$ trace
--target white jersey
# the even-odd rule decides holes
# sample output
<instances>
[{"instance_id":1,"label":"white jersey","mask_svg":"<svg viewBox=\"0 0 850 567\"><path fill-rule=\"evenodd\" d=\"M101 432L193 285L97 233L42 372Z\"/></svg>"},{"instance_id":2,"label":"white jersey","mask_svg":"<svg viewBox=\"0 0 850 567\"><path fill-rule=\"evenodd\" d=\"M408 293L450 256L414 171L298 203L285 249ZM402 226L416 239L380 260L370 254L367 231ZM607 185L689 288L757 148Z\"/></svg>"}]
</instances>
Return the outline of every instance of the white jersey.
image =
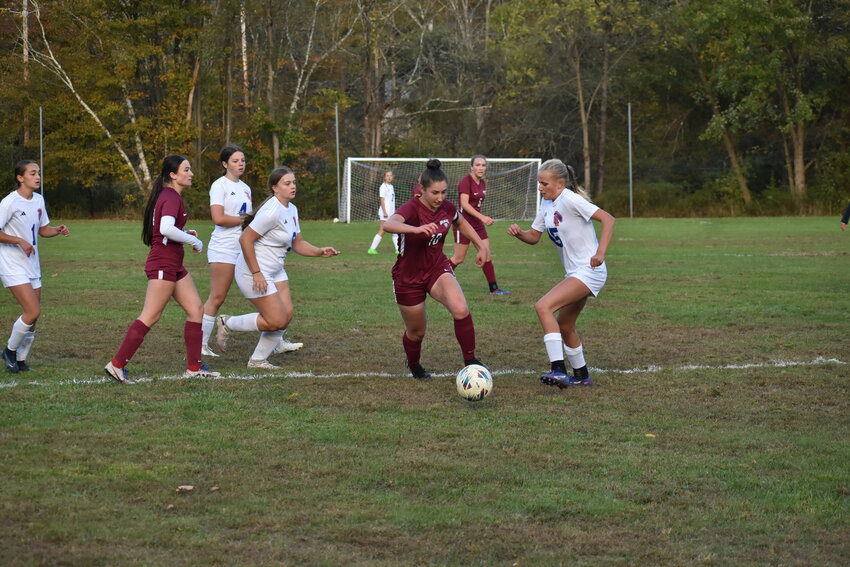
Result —
<instances>
[{"instance_id":1,"label":"white jersey","mask_svg":"<svg viewBox=\"0 0 850 567\"><path fill-rule=\"evenodd\" d=\"M273 197L261 206L249 227L262 236L254 244L256 255L261 271L268 276L277 272L283 268L286 257L299 230L297 207L292 203L285 207L277 198ZM245 264L240 252L239 264Z\"/></svg>"},{"instance_id":2,"label":"white jersey","mask_svg":"<svg viewBox=\"0 0 850 567\"><path fill-rule=\"evenodd\" d=\"M386 210L386 217L379 203L378 212L380 220L387 220L395 211L395 196L393 184L383 183L380 187L379 193L380 197L384 199L384 207Z\"/></svg>"},{"instance_id":3,"label":"white jersey","mask_svg":"<svg viewBox=\"0 0 850 567\"><path fill-rule=\"evenodd\" d=\"M40 228L49 225L49 220L43 198L40 193L34 193L30 199L25 199L15 189L0 202L0 231L12 236L20 237L28 242L34 247L34 252L28 257L18 244L0 244L0 274L7 275L25 275L32 279L41 277L40 264L37 241Z\"/></svg>"},{"instance_id":4,"label":"white jersey","mask_svg":"<svg viewBox=\"0 0 850 567\"><path fill-rule=\"evenodd\" d=\"M223 207L223 214L230 216L244 216L252 212L251 188L241 180L234 182L223 176L212 183L209 193L210 197L210 206L219 205ZM241 234L241 226L237 225L228 227L216 225L210 240L210 248L222 248L233 249L234 255L238 250L239 246L238 241Z\"/></svg>"},{"instance_id":5,"label":"white jersey","mask_svg":"<svg viewBox=\"0 0 850 567\"><path fill-rule=\"evenodd\" d=\"M554 201L544 200L541 204L539 212L532 226L534 230L548 235L557 248L568 277L582 270L590 269L590 260L599 247L591 216L600 208L569 189L565 189ZM595 270L607 270L604 263Z\"/></svg>"}]
</instances>

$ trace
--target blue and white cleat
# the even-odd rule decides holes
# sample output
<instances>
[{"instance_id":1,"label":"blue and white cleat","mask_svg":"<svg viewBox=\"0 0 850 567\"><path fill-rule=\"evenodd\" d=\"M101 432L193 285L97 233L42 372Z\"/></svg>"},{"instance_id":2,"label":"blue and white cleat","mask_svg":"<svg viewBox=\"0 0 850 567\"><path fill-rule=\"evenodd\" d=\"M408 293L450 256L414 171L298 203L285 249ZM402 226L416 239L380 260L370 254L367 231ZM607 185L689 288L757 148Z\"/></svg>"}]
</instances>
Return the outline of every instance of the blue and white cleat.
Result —
<instances>
[{"instance_id":1,"label":"blue and white cleat","mask_svg":"<svg viewBox=\"0 0 850 567\"><path fill-rule=\"evenodd\" d=\"M121 368L116 366L110 360L104 368L105 373L110 377L120 383L124 384L132 382L128 377L128 373L125 368Z\"/></svg>"},{"instance_id":2,"label":"blue and white cleat","mask_svg":"<svg viewBox=\"0 0 850 567\"><path fill-rule=\"evenodd\" d=\"M564 372L552 371L548 373L540 376L540 380L543 384L557 386L561 389L569 387L570 382L568 377Z\"/></svg>"},{"instance_id":3,"label":"blue and white cleat","mask_svg":"<svg viewBox=\"0 0 850 567\"><path fill-rule=\"evenodd\" d=\"M569 377L569 385L576 386L592 386L593 384L592 380L589 374L585 379L574 375Z\"/></svg>"},{"instance_id":4,"label":"blue and white cleat","mask_svg":"<svg viewBox=\"0 0 850 567\"><path fill-rule=\"evenodd\" d=\"M193 371L188 369L185 372L183 376L185 378L191 378L195 377L200 378L212 378L219 377L221 373L217 372L211 371L206 364L202 364L199 369Z\"/></svg>"},{"instance_id":5,"label":"blue and white cleat","mask_svg":"<svg viewBox=\"0 0 850 567\"><path fill-rule=\"evenodd\" d=\"M19 370L15 351L12 351L5 347L2 352L2 357L7 371L11 373L17 373Z\"/></svg>"}]
</instances>

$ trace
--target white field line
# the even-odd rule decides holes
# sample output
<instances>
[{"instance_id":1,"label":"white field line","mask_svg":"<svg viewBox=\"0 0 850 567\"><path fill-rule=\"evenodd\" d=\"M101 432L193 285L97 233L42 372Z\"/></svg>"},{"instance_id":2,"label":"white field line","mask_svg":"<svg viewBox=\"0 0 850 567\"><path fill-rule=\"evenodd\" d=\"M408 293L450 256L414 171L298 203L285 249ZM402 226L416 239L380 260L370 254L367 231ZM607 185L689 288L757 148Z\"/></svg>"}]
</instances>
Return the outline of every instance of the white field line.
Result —
<instances>
[{"instance_id":1,"label":"white field line","mask_svg":"<svg viewBox=\"0 0 850 567\"><path fill-rule=\"evenodd\" d=\"M723 365L688 365L666 368L656 365L627 369L605 369L590 367L594 374L619 374L623 375L653 373L669 370L678 371L705 370L735 370L757 368L779 368L805 366L833 365L847 365L848 362L833 358L818 357L810 361L796 361L776 360L767 362ZM367 377L382 378L399 377L402 373L375 372L355 373L334 373L288 372L284 374L267 373L263 374L229 374L214 378L188 378L181 375L164 376L155 378L143 377L136 378L129 385L142 384L168 380L178 381L183 380L226 380L249 381L276 378L313 378L328 379L352 377L362 378ZM0 389L24 386L59 386L72 385L115 384L115 381L107 377L90 377L69 379L57 381L15 380L0 383ZM492 371L495 376L510 374L539 374L540 370L516 369ZM433 376L439 378L453 376L453 373L434 373Z\"/></svg>"}]
</instances>

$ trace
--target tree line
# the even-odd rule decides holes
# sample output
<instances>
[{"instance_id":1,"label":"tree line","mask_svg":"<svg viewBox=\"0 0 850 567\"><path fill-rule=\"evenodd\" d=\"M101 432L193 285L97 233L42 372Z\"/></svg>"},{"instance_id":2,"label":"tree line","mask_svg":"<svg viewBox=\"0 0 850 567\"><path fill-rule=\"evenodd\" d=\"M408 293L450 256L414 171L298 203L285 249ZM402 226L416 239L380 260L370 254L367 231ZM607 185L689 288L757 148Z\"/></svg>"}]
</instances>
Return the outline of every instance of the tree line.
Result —
<instances>
[{"instance_id":1,"label":"tree line","mask_svg":"<svg viewBox=\"0 0 850 567\"><path fill-rule=\"evenodd\" d=\"M427 157L431 156L558 157L572 164L596 202L618 214L627 213L629 134L632 139L637 214L683 215L824 213L836 211L850 188L850 106L850 0L647 0L208 0L9 0L0 15L1 155L9 173L18 158L38 156L40 109L43 113L45 186L53 215L136 215L164 155L183 152L194 164L196 190L190 198L202 210L209 183L219 175L217 152L228 141L244 147L249 160L248 181L259 196L270 168L284 162L299 172L299 208L306 217L329 218L336 213L335 119L338 114L341 156Z\"/></svg>"}]
</instances>

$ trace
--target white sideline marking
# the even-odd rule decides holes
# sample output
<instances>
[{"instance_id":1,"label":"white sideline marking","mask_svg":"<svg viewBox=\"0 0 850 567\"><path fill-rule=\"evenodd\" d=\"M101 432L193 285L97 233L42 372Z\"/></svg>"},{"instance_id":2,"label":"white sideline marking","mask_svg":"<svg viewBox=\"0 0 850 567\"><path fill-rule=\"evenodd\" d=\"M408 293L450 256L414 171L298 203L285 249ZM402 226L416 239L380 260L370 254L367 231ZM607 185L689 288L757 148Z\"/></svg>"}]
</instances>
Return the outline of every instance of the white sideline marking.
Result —
<instances>
[{"instance_id":1,"label":"white sideline marking","mask_svg":"<svg viewBox=\"0 0 850 567\"><path fill-rule=\"evenodd\" d=\"M222 380L252 381L267 378L319 378L328 379L350 377L374 377L379 378L398 377L401 373L376 372L356 373L338 373L318 374L310 372L291 372L283 374L229 374L214 378L187 378L181 375L164 376L155 378L140 377L128 385L148 383L167 380L177 381L182 380L199 380L203 381ZM758 363L719 365L686 365L670 368L670 370L688 371L693 370L732 370L756 368L780 368L802 366L814 366L831 364L847 366L848 362L833 358L818 357L810 361L786 361L782 360ZM116 383L113 379L106 377L92 377L61 380L57 382L48 382L35 380L0 382L0 389L22 386L50 386L108 384ZM590 367L593 372L599 374L632 374L661 372L666 368L656 365L627 369L605 369ZM531 370L525 369L494 370L493 375L518 374L539 374L540 369ZM438 378L454 376L453 373L434 373L433 376Z\"/></svg>"}]
</instances>

